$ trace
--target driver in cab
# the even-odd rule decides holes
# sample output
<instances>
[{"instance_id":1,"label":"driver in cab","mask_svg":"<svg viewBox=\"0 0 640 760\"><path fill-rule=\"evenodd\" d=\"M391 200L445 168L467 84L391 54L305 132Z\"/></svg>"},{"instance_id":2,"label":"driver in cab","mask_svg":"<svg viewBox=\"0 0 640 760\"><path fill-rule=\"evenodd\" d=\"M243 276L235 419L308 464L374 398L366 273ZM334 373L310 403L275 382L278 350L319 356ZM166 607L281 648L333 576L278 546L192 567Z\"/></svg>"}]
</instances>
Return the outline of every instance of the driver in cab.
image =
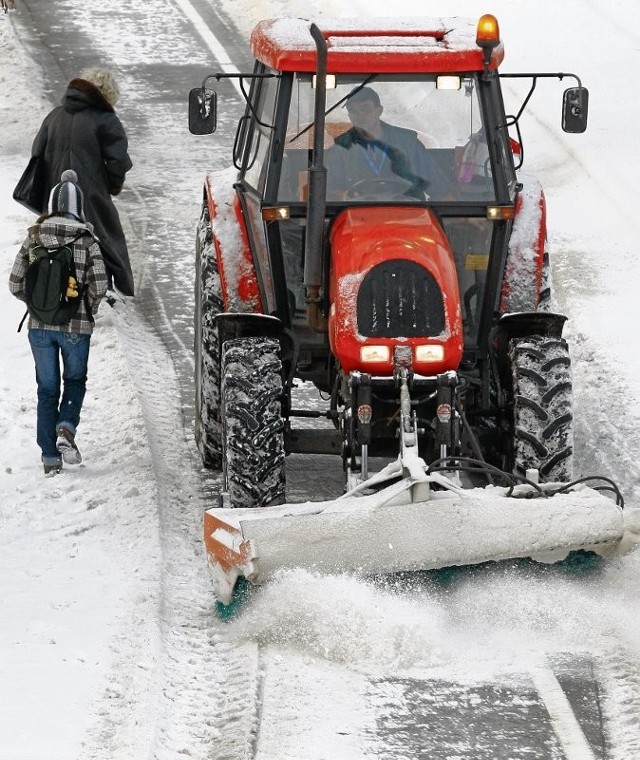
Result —
<instances>
[{"instance_id":1,"label":"driver in cab","mask_svg":"<svg viewBox=\"0 0 640 760\"><path fill-rule=\"evenodd\" d=\"M330 196L358 199L392 200L404 196L409 200L424 200L434 192L441 174L414 130L392 125L381 120L383 109L378 93L374 89L365 86L352 92L348 97L345 105L352 127L334 139L335 146L326 153Z\"/></svg>"}]
</instances>

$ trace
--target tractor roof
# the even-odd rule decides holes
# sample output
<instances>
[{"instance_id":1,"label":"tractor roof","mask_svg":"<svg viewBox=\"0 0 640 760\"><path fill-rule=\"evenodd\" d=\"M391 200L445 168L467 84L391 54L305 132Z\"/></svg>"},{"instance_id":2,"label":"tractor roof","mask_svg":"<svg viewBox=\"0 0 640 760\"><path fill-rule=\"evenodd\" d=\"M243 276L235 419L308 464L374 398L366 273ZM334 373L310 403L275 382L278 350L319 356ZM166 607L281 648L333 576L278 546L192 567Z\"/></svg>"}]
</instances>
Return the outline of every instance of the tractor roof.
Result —
<instances>
[{"instance_id":1,"label":"tractor roof","mask_svg":"<svg viewBox=\"0 0 640 760\"><path fill-rule=\"evenodd\" d=\"M416 18L405 17L400 19L382 18L362 19L348 18L308 20L297 18L280 18L262 21L254 28L251 38L251 50L258 60L275 70L286 71L316 72L316 47L309 30L310 24L316 22L328 44L328 73L404 73L481 71L483 67L483 52L476 42L476 20L458 17ZM500 42L491 55L491 68L497 68L504 56L503 46Z\"/></svg>"}]
</instances>

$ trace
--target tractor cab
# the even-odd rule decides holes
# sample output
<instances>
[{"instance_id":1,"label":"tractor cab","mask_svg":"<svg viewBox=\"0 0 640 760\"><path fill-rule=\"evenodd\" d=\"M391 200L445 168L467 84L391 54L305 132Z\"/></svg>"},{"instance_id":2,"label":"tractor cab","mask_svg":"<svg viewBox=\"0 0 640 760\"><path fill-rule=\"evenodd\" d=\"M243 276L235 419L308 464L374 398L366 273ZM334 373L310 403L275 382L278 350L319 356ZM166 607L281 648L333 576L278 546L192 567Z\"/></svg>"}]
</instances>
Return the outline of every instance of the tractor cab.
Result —
<instances>
[{"instance_id":1,"label":"tractor cab","mask_svg":"<svg viewBox=\"0 0 640 760\"><path fill-rule=\"evenodd\" d=\"M441 228L449 245L456 274L460 315L451 315L448 326L455 331L461 320L463 349L468 361L474 362L485 344L504 296L501 285L520 188L516 175L519 144L508 135L517 119L506 117L497 69L504 56L496 19L485 15L476 26L467 20L449 18L399 21L392 27L378 21L335 20L322 29L301 19L277 19L258 23L250 40L256 63L252 74L240 75L248 106L238 125L233 160L238 171L237 190L251 240L264 309L307 338L310 345L318 344L318 333L323 333L332 308L331 266L350 251L336 251L331 241L334 223L346 209L410 207L420 219L418 209L429 209L429 225ZM192 93L190 114L194 133L214 128L216 102L206 82ZM378 223L367 222L368 233L380 241L393 237L392 213L385 212ZM398 246L421 247L423 240L398 241Z\"/></svg>"}]
</instances>

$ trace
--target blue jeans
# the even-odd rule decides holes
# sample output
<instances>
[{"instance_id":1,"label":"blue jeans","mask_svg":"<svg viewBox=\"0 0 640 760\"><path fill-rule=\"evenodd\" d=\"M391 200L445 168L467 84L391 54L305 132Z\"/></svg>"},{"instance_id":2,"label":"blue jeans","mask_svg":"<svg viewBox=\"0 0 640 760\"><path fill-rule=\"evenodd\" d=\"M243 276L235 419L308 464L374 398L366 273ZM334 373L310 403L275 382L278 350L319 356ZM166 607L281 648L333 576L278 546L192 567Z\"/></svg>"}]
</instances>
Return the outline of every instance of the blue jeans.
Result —
<instances>
[{"instance_id":1,"label":"blue jeans","mask_svg":"<svg viewBox=\"0 0 640 760\"><path fill-rule=\"evenodd\" d=\"M38 399L37 412L37 442L42 452L42 460L44 464L61 464L61 457L56 447L57 427L62 426L67 428L75 435L86 390L87 369L91 335L62 332L44 329L30 329L29 340L35 363ZM60 400L60 355L63 363L63 392Z\"/></svg>"}]
</instances>

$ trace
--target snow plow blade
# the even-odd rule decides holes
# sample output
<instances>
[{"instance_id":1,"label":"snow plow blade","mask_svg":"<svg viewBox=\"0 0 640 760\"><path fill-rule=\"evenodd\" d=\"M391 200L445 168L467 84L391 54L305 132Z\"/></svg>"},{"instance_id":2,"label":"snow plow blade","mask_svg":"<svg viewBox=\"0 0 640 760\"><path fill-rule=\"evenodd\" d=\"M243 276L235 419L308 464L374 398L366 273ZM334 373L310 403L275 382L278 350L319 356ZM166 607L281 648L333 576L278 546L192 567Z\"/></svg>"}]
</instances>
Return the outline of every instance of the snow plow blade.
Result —
<instances>
[{"instance_id":1,"label":"snow plow blade","mask_svg":"<svg viewBox=\"0 0 640 760\"><path fill-rule=\"evenodd\" d=\"M336 500L251 509L216 508L205 511L204 529L206 550L218 602L230 604L237 579L242 576L252 583L262 583L280 568L298 567L330 573L349 572L365 575L435 569L448 566L480 564L487 561L529 557L548 563L562 560L572 551L582 549L608 556L631 549L626 536L624 512L614 501L583 485L547 498L523 498L530 489L520 485L507 497L507 489L495 487L461 489L440 476L427 476L420 482L402 480L368 496L351 492ZM448 490L433 490L432 483L445 484Z\"/></svg>"}]
</instances>

